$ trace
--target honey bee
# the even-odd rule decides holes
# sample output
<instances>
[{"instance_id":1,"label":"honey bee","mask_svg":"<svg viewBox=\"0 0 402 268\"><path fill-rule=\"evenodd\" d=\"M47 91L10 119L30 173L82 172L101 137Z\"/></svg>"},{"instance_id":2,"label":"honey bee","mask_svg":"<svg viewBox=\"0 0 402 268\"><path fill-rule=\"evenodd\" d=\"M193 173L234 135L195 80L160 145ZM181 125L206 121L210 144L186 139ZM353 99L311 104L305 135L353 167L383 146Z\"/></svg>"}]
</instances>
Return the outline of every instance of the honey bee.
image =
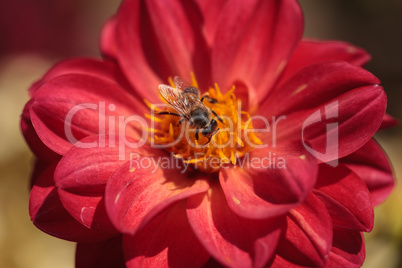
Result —
<instances>
[{"instance_id":1,"label":"honey bee","mask_svg":"<svg viewBox=\"0 0 402 268\"><path fill-rule=\"evenodd\" d=\"M212 116L212 114L221 122L223 122L215 112L204 105L203 101L206 100L211 103L216 103L218 100L208 97L207 93L201 97L198 88L192 86L187 82L176 75L173 80L176 89L170 86L162 84L158 86L159 93L178 113L168 111L164 111L157 113L163 115L171 115L181 117L180 124L185 120L189 121L190 126L196 128L195 137L197 141L199 138L199 131L205 137L209 139L204 145L208 144L215 133L219 130L217 122Z\"/></svg>"}]
</instances>

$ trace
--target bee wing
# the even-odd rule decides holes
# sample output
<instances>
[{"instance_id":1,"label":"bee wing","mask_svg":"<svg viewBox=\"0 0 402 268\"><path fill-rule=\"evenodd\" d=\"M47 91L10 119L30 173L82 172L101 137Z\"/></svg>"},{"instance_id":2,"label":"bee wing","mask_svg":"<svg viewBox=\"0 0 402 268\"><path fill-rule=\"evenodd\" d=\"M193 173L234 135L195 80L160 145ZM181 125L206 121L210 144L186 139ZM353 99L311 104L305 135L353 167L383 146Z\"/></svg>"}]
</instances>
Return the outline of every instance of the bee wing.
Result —
<instances>
[{"instance_id":1,"label":"bee wing","mask_svg":"<svg viewBox=\"0 0 402 268\"><path fill-rule=\"evenodd\" d=\"M189 83L180 77L179 76L175 76L173 79L174 84L178 89L183 90L189 87L192 87Z\"/></svg>"},{"instance_id":2,"label":"bee wing","mask_svg":"<svg viewBox=\"0 0 402 268\"><path fill-rule=\"evenodd\" d=\"M179 89L171 87L167 85L162 84L158 86L159 92L164 99L178 111L184 116L187 118L187 114L189 110L192 106L192 104L186 96L183 96L182 91Z\"/></svg>"}]
</instances>

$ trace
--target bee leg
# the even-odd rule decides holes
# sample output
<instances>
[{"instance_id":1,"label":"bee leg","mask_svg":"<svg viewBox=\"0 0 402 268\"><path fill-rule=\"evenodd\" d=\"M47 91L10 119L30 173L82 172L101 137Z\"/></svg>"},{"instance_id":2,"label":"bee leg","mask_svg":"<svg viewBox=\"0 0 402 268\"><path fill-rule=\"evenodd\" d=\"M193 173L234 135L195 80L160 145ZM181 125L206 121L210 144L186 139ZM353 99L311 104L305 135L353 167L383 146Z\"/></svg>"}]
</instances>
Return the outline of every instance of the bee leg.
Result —
<instances>
[{"instance_id":1,"label":"bee leg","mask_svg":"<svg viewBox=\"0 0 402 268\"><path fill-rule=\"evenodd\" d=\"M203 146L207 145L211 140L214 134L216 134L218 132L219 128L215 130L211 135L206 143L201 146Z\"/></svg>"},{"instance_id":2,"label":"bee leg","mask_svg":"<svg viewBox=\"0 0 402 268\"><path fill-rule=\"evenodd\" d=\"M211 103L218 103L218 101L216 99L212 98L211 99L208 95L208 92L206 95L205 93L203 97L202 95L201 101L202 103L204 99Z\"/></svg>"},{"instance_id":3,"label":"bee leg","mask_svg":"<svg viewBox=\"0 0 402 268\"><path fill-rule=\"evenodd\" d=\"M221 123L223 123L223 120L211 109L212 112Z\"/></svg>"},{"instance_id":4,"label":"bee leg","mask_svg":"<svg viewBox=\"0 0 402 268\"><path fill-rule=\"evenodd\" d=\"M158 112L159 115L170 115L182 117L182 115L180 114L167 111L161 111L163 112Z\"/></svg>"},{"instance_id":5,"label":"bee leg","mask_svg":"<svg viewBox=\"0 0 402 268\"><path fill-rule=\"evenodd\" d=\"M199 128L197 128L195 133L195 137L198 142L199 136Z\"/></svg>"},{"instance_id":6,"label":"bee leg","mask_svg":"<svg viewBox=\"0 0 402 268\"><path fill-rule=\"evenodd\" d=\"M186 118L183 117L179 122L180 126L184 120L185 121Z\"/></svg>"}]
</instances>

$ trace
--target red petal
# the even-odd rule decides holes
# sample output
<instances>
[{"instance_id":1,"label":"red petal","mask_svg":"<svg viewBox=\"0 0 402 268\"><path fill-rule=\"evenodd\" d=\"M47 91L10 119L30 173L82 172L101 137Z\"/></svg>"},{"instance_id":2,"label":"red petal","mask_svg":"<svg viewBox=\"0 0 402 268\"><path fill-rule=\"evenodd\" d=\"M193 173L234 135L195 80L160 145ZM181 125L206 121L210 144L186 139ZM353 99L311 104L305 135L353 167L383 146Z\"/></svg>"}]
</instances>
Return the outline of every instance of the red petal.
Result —
<instances>
[{"instance_id":1,"label":"red petal","mask_svg":"<svg viewBox=\"0 0 402 268\"><path fill-rule=\"evenodd\" d=\"M127 267L202 267L208 260L210 256L204 249L191 229L186 216L186 202L182 201L161 213L142 229L134 236L124 235L124 245Z\"/></svg>"},{"instance_id":2,"label":"red petal","mask_svg":"<svg viewBox=\"0 0 402 268\"><path fill-rule=\"evenodd\" d=\"M280 256L289 261L298 265L311 266L323 266L328 257L332 242L332 228L331 219L325 207L312 193L301 205L291 210L287 219L287 230L285 236L279 244L277 252Z\"/></svg>"},{"instance_id":3,"label":"red petal","mask_svg":"<svg viewBox=\"0 0 402 268\"><path fill-rule=\"evenodd\" d=\"M368 62L371 57L364 49L357 47L345 42L335 41L302 40L304 41L300 42L292 55L281 76L278 84L282 84L282 82L286 81L295 74L307 66L326 61L345 61L351 64L361 66Z\"/></svg>"},{"instance_id":4,"label":"red petal","mask_svg":"<svg viewBox=\"0 0 402 268\"><path fill-rule=\"evenodd\" d=\"M386 113L385 112L383 119L381 126L380 126L379 130L387 129L398 125L399 121L390 115Z\"/></svg>"},{"instance_id":5,"label":"red petal","mask_svg":"<svg viewBox=\"0 0 402 268\"><path fill-rule=\"evenodd\" d=\"M76 268L110 268L108 267L125 268L125 261L123 253L122 240L122 236L117 236L112 238L92 243L78 243L76 251L75 262Z\"/></svg>"},{"instance_id":6,"label":"red petal","mask_svg":"<svg viewBox=\"0 0 402 268\"><path fill-rule=\"evenodd\" d=\"M227 90L238 81L249 86L249 90L255 90L254 95L258 92L259 100L266 95L301 38L303 29L303 21L300 7L297 2L292 0L276 1L255 0L251 1L235 0L237 1L228 1L221 11L212 48L212 67L213 81L217 82L223 90Z\"/></svg>"},{"instance_id":7,"label":"red petal","mask_svg":"<svg viewBox=\"0 0 402 268\"><path fill-rule=\"evenodd\" d=\"M97 78L106 80L109 82L118 84L124 88L129 89L130 87L125 78L120 71L118 67L114 62L110 61L87 58L76 58L62 61L53 66L42 78L31 86L30 91L30 95L33 96L40 87L47 82L56 77L61 76L67 74L84 74L89 76L93 76Z\"/></svg>"},{"instance_id":8,"label":"red petal","mask_svg":"<svg viewBox=\"0 0 402 268\"><path fill-rule=\"evenodd\" d=\"M187 213L190 224L200 241L212 256L223 265L233 267L263 267L274 255L275 249L281 234L281 226L283 223L283 218L272 218L268 220L251 220L240 217L231 211L227 203L222 191L217 183L213 183L208 193L190 197L187 202Z\"/></svg>"},{"instance_id":9,"label":"red petal","mask_svg":"<svg viewBox=\"0 0 402 268\"><path fill-rule=\"evenodd\" d=\"M112 233L116 232L109 219L104 206L104 197L106 184L111 175L122 165L130 160L130 153L144 153L148 147L147 145L135 150L127 147L122 147L119 143L119 137L107 136L90 136L80 141L85 144L98 143L98 146L93 148L85 148L73 147L61 160L55 172L55 180L61 200L64 206L76 220L80 222L87 227Z\"/></svg>"},{"instance_id":10,"label":"red petal","mask_svg":"<svg viewBox=\"0 0 402 268\"><path fill-rule=\"evenodd\" d=\"M127 77L142 97L154 102L160 101L156 89L159 84L167 81L168 76L178 75L189 81L191 71L195 72L202 89L210 84L209 75L210 64L206 42L202 37L201 19L199 15L197 6L193 2L176 0L170 1L138 1L128 0L123 3L116 18L116 22L110 21L105 34L110 35L114 34L114 38L109 38L112 44L104 44L109 41L105 38L103 47L108 49L107 54L115 53L115 56ZM120 48L113 51L112 46Z\"/></svg>"},{"instance_id":11,"label":"red petal","mask_svg":"<svg viewBox=\"0 0 402 268\"><path fill-rule=\"evenodd\" d=\"M332 61L311 65L303 69L286 81L286 83L271 92L263 107L269 107L265 113L278 116L301 110L305 110L310 108L319 107L328 102L337 100L343 94L353 91L357 91L366 86L378 85L380 82L375 76L362 68L344 62Z\"/></svg>"},{"instance_id":12,"label":"red petal","mask_svg":"<svg viewBox=\"0 0 402 268\"><path fill-rule=\"evenodd\" d=\"M118 52L118 47L115 41L117 40L115 38L116 34L115 32L117 27L116 27L118 20L116 16L112 16L107 20L102 29L100 39L100 49L104 58L109 58L114 61L114 57Z\"/></svg>"},{"instance_id":13,"label":"red petal","mask_svg":"<svg viewBox=\"0 0 402 268\"><path fill-rule=\"evenodd\" d=\"M177 169L177 159L167 154L160 153L159 155L147 156L136 155L136 157L119 168L111 177L108 182L106 189L106 206L108 213L114 224L121 232L126 233L134 234L138 228L145 226L148 222L166 208L179 201L188 197L208 190L208 185L202 177L204 174L181 174L182 169Z\"/></svg>"},{"instance_id":14,"label":"red petal","mask_svg":"<svg viewBox=\"0 0 402 268\"><path fill-rule=\"evenodd\" d=\"M82 242L87 242L98 241L109 237L109 234L105 234L88 228L84 226L74 219L66 210L61 203L53 181L53 175L56 165L57 164L53 164L37 179L32 189L29 202L29 212L32 220L36 227L46 233L59 238L71 241Z\"/></svg>"},{"instance_id":15,"label":"red petal","mask_svg":"<svg viewBox=\"0 0 402 268\"><path fill-rule=\"evenodd\" d=\"M326 207L331 216L333 225L340 228L349 229L368 232L372 230L374 221L374 213L372 204L368 190L366 185L358 176L343 165L339 165L335 168L329 166L325 164L321 164L320 166L318 178L314 193L323 203Z\"/></svg>"},{"instance_id":16,"label":"red petal","mask_svg":"<svg viewBox=\"0 0 402 268\"><path fill-rule=\"evenodd\" d=\"M147 111L144 104L136 99L121 88L114 84L102 79L91 76L79 74L72 74L58 77L53 79L41 87L36 93L30 110L30 114L33 125L38 135L45 145L57 153L64 154L71 148L72 144L87 136L99 134L117 133L131 137L138 137L138 133L134 128L139 128L135 122L143 122L143 117L133 119L129 116ZM113 122L116 126L116 129L110 127ZM124 123L121 117L129 121ZM71 130L71 135L64 129Z\"/></svg>"},{"instance_id":17,"label":"red petal","mask_svg":"<svg viewBox=\"0 0 402 268\"><path fill-rule=\"evenodd\" d=\"M395 182L391 165L388 158L382 149L373 138L357 151L341 160L346 166L362 178L367 185L372 201L375 206L383 202L393 189Z\"/></svg>"},{"instance_id":18,"label":"red petal","mask_svg":"<svg viewBox=\"0 0 402 268\"><path fill-rule=\"evenodd\" d=\"M146 2L149 13L150 21L155 32L156 40L160 47L161 51L169 66L170 75L175 74L184 77L189 77L189 72L193 71L197 74L197 78L200 84L200 87L206 89L206 87L211 85L209 80L210 76L209 70L210 68L209 53L206 42L203 35L202 23L202 19L198 11L198 7L190 1L171 0L167 2L163 2L156 0L151 0ZM148 48L146 52L156 53ZM169 16L164 15L169 14Z\"/></svg>"},{"instance_id":19,"label":"red petal","mask_svg":"<svg viewBox=\"0 0 402 268\"><path fill-rule=\"evenodd\" d=\"M55 177L56 185L61 189L68 191L73 191L81 194L85 192L95 194L103 194L105 190L106 184L109 178L120 166L129 161L134 153L145 154L154 152L145 144L139 148L130 147L135 141L131 139L125 141L131 142L122 144L119 136L106 136L101 135L97 136L89 136L80 141L85 144L97 144L91 148L72 147L67 154L63 157L58 166L55 173Z\"/></svg>"},{"instance_id":20,"label":"red petal","mask_svg":"<svg viewBox=\"0 0 402 268\"><path fill-rule=\"evenodd\" d=\"M357 268L361 267L364 261L365 257L365 247L362 234L356 231L340 229L333 229L333 246L330 253L328 261L325 267L331 268L336 267L342 268L344 267Z\"/></svg>"},{"instance_id":21,"label":"red petal","mask_svg":"<svg viewBox=\"0 0 402 268\"><path fill-rule=\"evenodd\" d=\"M300 265L295 264L287 260L283 259L280 255L276 255L274 260L270 266L268 267L273 268L308 268L308 267Z\"/></svg>"},{"instance_id":22,"label":"red petal","mask_svg":"<svg viewBox=\"0 0 402 268\"><path fill-rule=\"evenodd\" d=\"M204 33L209 45L211 46L216 31L218 27L218 24L216 23L219 19L222 13L222 9L228 1L229 0L196 0L196 1L199 6L202 13L203 20L204 26Z\"/></svg>"},{"instance_id":23,"label":"red petal","mask_svg":"<svg viewBox=\"0 0 402 268\"><path fill-rule=\"evenodd\" d=\"M31 119L29 113L30 108L32 104L32 100L30 100L25 106L22 114L20 123L21 129L25 139L30 148L37 157L42 161L47 163L51 163L58 160L62 157L56 153L51 150L41 141L36 132L32 124Z\"/></svg>"},{"instance_id":24,"label":"red petal","mask_svg":"<svg viewBox=\"0 0 402 268\"><path fill-rule=\"evenodd\" d=\"M363 69L341 62L330 62L307 67L297 74L280 88L275 90L262 107L270 107L265 111L261 109L260 113L266 113L265 117L269 118L274 115L278 118L279 114L287 118L280 121L276 127L278 143L301 139L310 142L312 146L307 149L320 160L326 162L345 156L355 151L365 144L377 130L381 124L386 105L386 97L382 88L374 83L380 82L374 76Z\"/></svg>"},{"instance_id":25,"label":"red petal","mask_svg":"<svg viewBox=\"0 0 402 268\"><path fill-rule=\"evenodd\" d=\"M101 194L90 196L86 192L81 195L58 189L58 193L61 201L63 205L70 214L72 216L81 224L88 228L102 232L110 236L118 234L116 230L113 226L107 214L105 209L104 198Z\"/></svg>"},{"instance_id":26,"label":"red petal","mask_svg":"<svg viewBox=\"0 0 402 268\"><path fill-rule=\"evenodd\" d=\"M278 149L269 148L269 150L257 149L253 151L246 157L239 161L244 161L245 167L225 168L221 170L220 177L220 182L230 208L237 214L243 217L254 219L262 219L287 213L289 209L300 203L308 194L311 190L315 182L317 171L317 165L315 160L311 157L306 157L307 153L302 151L286 151Z\"/></svg>"},{"instance_id":27,"label":"red petal","mask_svg":"<svg viewBox=\"0 0 402 268\"><path fill-rule=\"evenodd\" d=\"M101 39L101 47L104 54L117 60L125 75L130 82L139 92L142 98L146 98L153 103L157 103L159 98L156 90L149 89L156 89L158 85L162 82L158 76L154 72L148 62L148 57L145 55L143 46L154 46L158 44L153 40L146 41L141 36L141 32L148 33L148 39L152 39L151 30L149 24L148 14L145 11L144 4L139 1L127 0L122 3L116 16L107 21L103 29ZM154 54L155 60L159 58ZM148 91L148 97L146 94ZM163 65L161 60L161 65Z\"/></svg>"}]
</instances>

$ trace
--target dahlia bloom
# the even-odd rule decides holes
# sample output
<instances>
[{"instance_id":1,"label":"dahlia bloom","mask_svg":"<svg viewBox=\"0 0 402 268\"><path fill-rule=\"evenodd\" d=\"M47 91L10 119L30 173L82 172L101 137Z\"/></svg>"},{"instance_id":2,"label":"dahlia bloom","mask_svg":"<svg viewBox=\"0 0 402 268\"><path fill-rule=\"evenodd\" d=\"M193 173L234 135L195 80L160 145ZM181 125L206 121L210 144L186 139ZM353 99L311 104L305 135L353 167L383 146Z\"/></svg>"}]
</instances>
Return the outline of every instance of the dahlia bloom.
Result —
<instances>
[{"instance_id":1,"label":"dahlia bloom","mask_svg":"<svg viewBox=\"0 0 402 268\"><path fill-rule=\"evenodd\" d=\"M385 114L386 97L378 79L362 67L369 59L369 55L362 49L345 42L302 40L303 20L299 5L295 0L213 1L156 1L124 0L115 16L106 23L101 38L102 59L77 58L59 63L30 88L31 97L22 114L21 125L25 139L38 158L33 175L29 209L32 221L40 230L59 238L77 242L76 267L201 267L205 266L246 267L360 267L366 257L362 233L373 229L373 207L383 201L391 191L394 182L391 167L385 154L372 137L377 130L394 124L394 119ZM177 113L173 106L155 107L162 102L157 89L162 84L177 86L171 80L176 76L182 77L211 99L203 102L206 111L215 111L219 130L213 133L209 143L203 135L206 128L201 128L199 138L189 122L171 114L157 114L165 109ZM177 138L184 128L186 138Z\"/></svg>"}]
</instances>

